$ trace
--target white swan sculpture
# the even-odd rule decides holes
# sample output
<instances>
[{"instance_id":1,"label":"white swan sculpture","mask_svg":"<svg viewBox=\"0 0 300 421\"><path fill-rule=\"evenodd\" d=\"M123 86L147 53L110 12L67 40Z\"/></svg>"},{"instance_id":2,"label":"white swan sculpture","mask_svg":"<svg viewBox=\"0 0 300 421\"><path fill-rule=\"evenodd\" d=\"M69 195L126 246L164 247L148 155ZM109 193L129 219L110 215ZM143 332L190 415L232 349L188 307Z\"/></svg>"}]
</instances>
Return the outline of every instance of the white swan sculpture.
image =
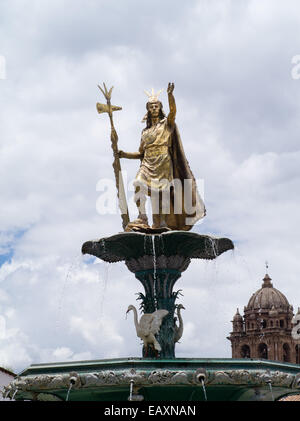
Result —
<instances>
[{"instance_id":1,"label":"white swan sculpture","mask_svg":"<svg viewBox=\"0 0 300 421\"><path fill-rule=\"evenodd\" d=\"M154 312L150 313L143 314L139 322L138 320L137 311L134 305L129 305L126 314L132 310L134 313L134 320L137 336L143 340L145 348L147 351L147 346L151 344L157 352L161 351L161 347L156 338L155 339L155 335L159 332L161 324L163 319L169 312L166 310L161 309Z\"/></svg>"},{"instance_id":2,"label":"white swan sculpture","mask_svg":"<svg viewBox=\"0 0 300 421\"><path fill-rule=\"evenodd\" d=\"M179 323L179 325L178 327L175 322L175 335L174 341L175 343L179 341L181 339L183 332L183 320L180 312L181 310L186 308L181 304L180 303L177 307L177 315ZM176 322L176 317L174 321Z\"/></svg>"}]
</instances>

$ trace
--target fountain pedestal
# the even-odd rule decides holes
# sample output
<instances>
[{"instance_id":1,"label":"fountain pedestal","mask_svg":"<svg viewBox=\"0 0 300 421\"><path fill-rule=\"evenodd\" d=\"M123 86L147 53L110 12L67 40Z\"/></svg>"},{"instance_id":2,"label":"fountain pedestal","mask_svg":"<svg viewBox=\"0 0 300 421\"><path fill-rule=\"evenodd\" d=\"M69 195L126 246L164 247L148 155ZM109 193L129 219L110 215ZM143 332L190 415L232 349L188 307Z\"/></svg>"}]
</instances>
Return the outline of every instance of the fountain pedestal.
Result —
<instances>
[{"instance_id":1,"label":"fountain pedestal","mask_svg":"<svg viewBox=\"0 0 300 421\"><path fill-rule=\"evenodd\" d=\"M175 330L174 313L176 308L175 301L180 291L173 292L173 287L175 283L181 276L181 272L175 269L163 268L158 268L154 270L144 270L135 272L136 278L143 284L145 291L145 295L140 293L138 299L142 301L141 306L143 313L152 313L157 310L164 309L170 313L163 319L158 337L158 341L160 344L162 349L160 353L160 358L175 358ZM143 346L143 357L154 357L158 354L149 346L147 350Z\"/></svg>"},{"instance_id":2,"label":"fountain pedestal","mask_svg":"<svg viewBox=\"0 0 300 421\"><path fill-rule=\"evenodd\" d=\"M183 231L170 231L159 234L151 235L142 233L126 232L109 237L84 243L82 247L82 253L92 255L110 263L120 261L124 261L127 267L143 285L145 293L140 293L138 298L141 302L142 313L152 313L157 310L164 309L170 313L163 319L157 339L161 346L160 358L175 358L175 331L176 327L174 317L176 306L175 302L180 292L173 290L175 283L181 276L182 272L188 268L192 258L208 259L212 260L224 252L234 248L232 241L226 238L216 238L206 235ZM157 352L149 345L143 352L143 357L158 357Z\"/></svg>"}]
</instances>

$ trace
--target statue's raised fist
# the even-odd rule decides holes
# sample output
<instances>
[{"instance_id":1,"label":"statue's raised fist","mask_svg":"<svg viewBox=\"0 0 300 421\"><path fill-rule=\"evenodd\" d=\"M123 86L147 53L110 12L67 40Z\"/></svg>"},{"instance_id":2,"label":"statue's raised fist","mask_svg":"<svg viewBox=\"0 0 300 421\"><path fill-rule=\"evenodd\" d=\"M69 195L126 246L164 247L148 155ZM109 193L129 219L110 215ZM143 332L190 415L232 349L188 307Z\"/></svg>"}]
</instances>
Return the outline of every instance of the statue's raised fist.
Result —
<instances>
[{"instance_id":1,"label":"statue's raised fist","mask_svg":"<svg viewBox=\"0 0 300 421\"><path fill-rule=\"evenodd\" d=\"M169 83L168 85L167 92L168 94L172 94L174 90L174 83Z\"/></svg>"}]
</instances>

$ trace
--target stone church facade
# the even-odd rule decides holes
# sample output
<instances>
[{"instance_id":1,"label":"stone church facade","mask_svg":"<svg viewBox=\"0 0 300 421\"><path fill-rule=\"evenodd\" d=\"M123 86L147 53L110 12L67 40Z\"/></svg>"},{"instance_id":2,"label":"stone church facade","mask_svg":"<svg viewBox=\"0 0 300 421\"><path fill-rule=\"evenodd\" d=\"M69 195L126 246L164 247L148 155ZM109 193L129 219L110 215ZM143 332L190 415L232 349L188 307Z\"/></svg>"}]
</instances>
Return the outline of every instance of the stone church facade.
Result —
<instances>
[{"instance_id":1,"label":"stone church facade","mask_svg":"<svg viewBox=\"0 0 300 421\"><path fill-rule=\"evenodd\" d=\"M294 316L293 309L284 295L274 287L268 274L266 274L263 280L262 288L255 292L251 297L246 307L244 307L244 316L242 317L238 309L232 321L233 329L228 338L231 342L232 348L232 358L244 358L265 359L300 364L300 341L294 340L292 336L292 320ZM299 308L297 314L300 314Z\"/></svg>"}]
</instances>

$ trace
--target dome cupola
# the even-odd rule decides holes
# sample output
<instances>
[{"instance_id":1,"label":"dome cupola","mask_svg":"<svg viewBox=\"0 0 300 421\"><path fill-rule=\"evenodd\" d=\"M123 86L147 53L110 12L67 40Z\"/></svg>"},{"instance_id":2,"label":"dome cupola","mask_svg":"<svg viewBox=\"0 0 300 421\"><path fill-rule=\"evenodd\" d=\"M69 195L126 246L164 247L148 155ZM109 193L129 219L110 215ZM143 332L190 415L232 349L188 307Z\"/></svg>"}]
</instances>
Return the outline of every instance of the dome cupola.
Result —
<instances>
[{"instance_id":1,"label":"dome cupola","mask_svg":"<svg viewBox=\"0 0 300 421\"><path fill-rule=\"evenodd\" d=\"M257 310L261 309L262 310L270 310L273 312L277 310L281 310L290 311L290 305L285 295L275 288L274 288L270 278L268 274L266 274L263 280L262 288L255 292L250 299L246 308L246 311Z\"/></svg>"},{"instance_id":2,"label":"dome cupola","mask_svg":"<svg viewBox=\"0 0 300 421\"><path fill-rule=\"evenodd\" d=\"M238 308L237 311L233 318L232 322L233 324L233 332L242 332L244 329L243 317L240 315L239 310Z\"/></svg>"},{"instance_id":3,"label":"dome cupola","mask_svg":"<svg viewBox=\"0 0 300 421\"><path fill-rule=\"evenodd\" d=\"M233 321L236 322L243 322L243 317L240 315L239 310L237 307L237 311L233 318Z\"/></svg>"}]
</instances>

